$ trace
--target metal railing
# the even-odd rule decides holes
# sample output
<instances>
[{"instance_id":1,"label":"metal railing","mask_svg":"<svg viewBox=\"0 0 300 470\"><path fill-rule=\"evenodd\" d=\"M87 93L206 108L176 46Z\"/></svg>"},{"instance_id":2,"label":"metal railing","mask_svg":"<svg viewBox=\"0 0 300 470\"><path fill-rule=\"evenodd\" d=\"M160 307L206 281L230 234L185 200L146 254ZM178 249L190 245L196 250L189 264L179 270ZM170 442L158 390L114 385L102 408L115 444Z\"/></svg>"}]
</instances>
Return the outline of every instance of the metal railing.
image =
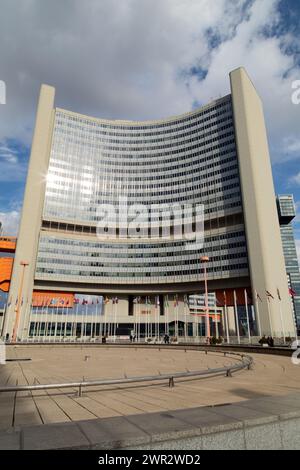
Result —
<instances>
[{"instance_id":1,"label":"metal railing","mask_svg":"<svg viewBox=\"0 0 300 470\"><path fill-rule=\"evenodd\" d=\"M144 382L167 381L170 388L175 386L175 379L181 378L202 377L220 374L224 373L226 377L231 377L233 372L244 369L250 370L254 361L251 356L237 353L227 352L223 352L224 357L233 355L241 357L240 358L239 362L225 367L208 369L197 371L189 371L173 373L161 374L153 376L125 377L123 378L113 379L95 380L65 383L47 384L42 384L24 385L0 387L0 393L9 392L34 391L68 388L78 388L78 396L82 396L82 389L87 387L113 385L119 385ZM205 354L209 353L205 350Z\"/></svg>"}]
</instances>

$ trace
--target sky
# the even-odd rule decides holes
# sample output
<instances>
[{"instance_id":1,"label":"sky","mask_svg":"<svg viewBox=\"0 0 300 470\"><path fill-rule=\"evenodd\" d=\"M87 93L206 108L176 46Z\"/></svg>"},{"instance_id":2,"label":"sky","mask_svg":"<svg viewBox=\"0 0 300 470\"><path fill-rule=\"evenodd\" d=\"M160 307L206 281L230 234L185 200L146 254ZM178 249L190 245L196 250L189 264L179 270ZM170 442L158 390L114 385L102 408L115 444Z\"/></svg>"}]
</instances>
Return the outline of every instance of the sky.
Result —
<instances>
[{"instance_id":1,"label":"sky","mask_svg":"<svg viewBox=\"0 0 300 470\"><path fill-rule=\"evenodd\" d=\"M245 66L263 101L274 177L275 191L280 194L293 193L297 209L297 215L294 225L298 253L300 257L300 105L292 103L293 82L300 79L300 0L45 0L0 0L0 79L6 83L6 104L0 104L0 216L5 234L17 234L40 84L45 83L56 87L56 105L73 111L104 118L119 119L156 119L189 111L229 92L229 72L239 66Z\"/></svg>"}]
</instances>

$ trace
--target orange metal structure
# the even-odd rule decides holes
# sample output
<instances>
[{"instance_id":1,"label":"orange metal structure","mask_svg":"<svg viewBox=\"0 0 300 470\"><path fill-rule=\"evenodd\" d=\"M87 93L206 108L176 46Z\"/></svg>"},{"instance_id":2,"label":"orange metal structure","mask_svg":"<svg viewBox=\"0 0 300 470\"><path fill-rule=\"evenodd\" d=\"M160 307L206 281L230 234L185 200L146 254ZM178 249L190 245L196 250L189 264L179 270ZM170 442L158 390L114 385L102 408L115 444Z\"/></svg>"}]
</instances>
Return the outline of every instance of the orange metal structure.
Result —
<instances>
[{"instance_id":1,"label":"orange metal structure","mask_svg":"<svg viewBox=\"0 0 300 470\"><path fill-rule=\"evenodd\" d=\"M16 237L0 237L0 252L4 252L13 253L15 252L17 239Z\"/></svg>"},{"instance_id":2,"label":"orange metal structure","mask_svg":"<svg viewBox=\"0 0 300 470\"><path fill-rule=\"evenodd\" d=\"M12 271L13 263L14 259L12 258L0 258L0 290L7 292L9 291L10 282Z\"/></svg>"}]
</instances>

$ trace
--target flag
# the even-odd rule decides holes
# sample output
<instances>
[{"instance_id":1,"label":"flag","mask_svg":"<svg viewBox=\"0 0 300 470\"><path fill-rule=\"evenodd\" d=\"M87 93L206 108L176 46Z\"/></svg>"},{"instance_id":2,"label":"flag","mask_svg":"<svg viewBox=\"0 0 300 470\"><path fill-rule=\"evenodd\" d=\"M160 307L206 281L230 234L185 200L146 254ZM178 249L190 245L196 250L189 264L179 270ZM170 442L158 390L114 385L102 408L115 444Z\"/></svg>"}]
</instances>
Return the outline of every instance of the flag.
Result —
<instances>
[{"instance_id":1,"label":"flag","mask_svg":"<svg viewBox=\"0 0 300 470\"><path fill-rule=\"evenodd\" d=\"M178 305L178 297L176 294L174 297L174 307L177 307Z\"/></svg>"},{"instance_id":2,"label":"flag","mask_svg":"<svg viewBox=\"0 0 300 470\"><path fill-rule=\"evenodd\" d=\"M279 300L281 301L281 298L279 289L277 287L277 295Z\"/></svg>"},{"instance_id":3,"label":"flag","mask_svg":"<svg viewBox=\"0 0 300 470\"><path fill-rule=\"evenodd\" d=\"M155 299L155 308L158 308L160 304L159 297L160 296L156 296Z\"/></svg>"},{"instance_id":4,"label":"flag","mask_svg":"<svg viewBox=\"0 0 300 470\"><path fill-rule=\"evenodd\" d=\"M291 297L294 297L296 294L296 292L291 288L289 288L289 293Z\"/></svg>"},{"instance_id":5,"label":"flag","mask_svg":"<svg viewBox=\"0 0 300 470\"><path fill-rule=\"evenodd\" d=\"M268 298L272 297L270 298L274 299L273 295L268 291L266 289L266 294Z\"/></svg>"},{"instance_id":6,"label":"flag","mask_svg":"<svg viewBox=\"0 0 300 470\"><path fill-rule=\"evenodd\" d=\"M104 304L108 304L109 303L109 299L106 295L105 301L104 299Z\"/></svg>"},{"instance_id":7,"label":"flag","mask_svg":"<svg viewBox=\"0 0 300 470\"><path fill-rule=\"evenodd\" d=\"M226 290L225 292L224 290L224 306L228 305L227 304Z\"/></svg>"},{"instance_id":8,"label":"flag","mask_svg":"<svg viewBox=\"0 0 300 470\"><path fill-rule=\"evenodd\" d=\"M169 308L167 307L169 307L168 296L166 296L165 299L165 307Z\"/></svg>"}]
</instances>

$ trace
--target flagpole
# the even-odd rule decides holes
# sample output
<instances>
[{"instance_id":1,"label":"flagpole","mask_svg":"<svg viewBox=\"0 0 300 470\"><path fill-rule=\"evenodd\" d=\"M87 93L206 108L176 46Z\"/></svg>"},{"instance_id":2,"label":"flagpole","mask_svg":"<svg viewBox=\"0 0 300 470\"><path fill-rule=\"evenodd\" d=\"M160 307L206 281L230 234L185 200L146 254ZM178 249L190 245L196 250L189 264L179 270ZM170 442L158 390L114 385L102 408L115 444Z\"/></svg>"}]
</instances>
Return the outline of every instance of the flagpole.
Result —
<instances>
[{"instance_id":1,"label":"flagpole","mask_svg":"<svg viewBox=\"0 0 300 470\"><path fill-rule=\"evenodd\" d=\"M187 308L186 309L187 305L187 297L185 294L184 299L184 328L185 344L187 341L187 312L186 314Z\"/></svg>"},{"instance_id":2,"label":"flagpole","mask_svg":"<svg viewBox=\"0 0 300 470\"><path fill-rule=\"evenodd\" d=\"M57 333L58 321L58 304L57 302L56 311L56 318L55 322L54 337L53 341L55 342L57 337Z\"/></svg>"},{"instance_id":3,"label":"flagpole","mask_svg":"<svg viewBox=\"0 0 300 470\"><path fill-rule=\"evenodd\" d=\"M137 321L138 319L138 323L137 327L138 331L137 338L138 336L138 342L140 342L141 326L141 311L140 313L141 307L141 299L139 296L138 301L138 316Z\"/></svg>"},{"instance_id":4,"label":"flagpole","mask_svg":"<svg viewBox=\"0 0 300 470\"><path fill-rule=\"evenodd\" d=\"M62 306L61 311L61 320L60 325L61 323L60 334L60 341L61 343L63 338L64 332L64 321L63 323L64 310Z\"/></svg>"},{"instance_id":5,"label":"flagpole","mask_svg":"<svg viewBox=\"0 0 300 470\"><path fill-rule=\"evenodd\" d=\"M219 338L218 324L217 313L216 296L215 298L215 303L214 307L215 317L215 326L216 334L216 338Z\"/></svg>"},{"instance_id":6,"label":"flagpole","mask_svg":"<svg viewBox=\"0 0 300 470\"><path fill-rule=\"evenodd\" d=\"M146 338L146 342L149 336L149 298L147 295L146 308L146 337L145 340Z\"/></svg>"},{"instance_id":7,"label":"flagpole","mask_svg":"<svg viewBox=\"0 0 300 470\"><path fill-rule=\"evenodd\" d=\"M25 311L25 315L23 317L23 323L21 329L21 342L23 342L24 336L24 331L25 327L28 314L28 299L27 301Z\"/></svg>"},{"instance_id":8,"label":"flagpole","mask_svg":"<svg viewBox=\"0 0 300 470\"><path fill-rule=\"evenodd\" d=\"M48 303L47 301L46 309L45 324L44 333L43 342L47 341L46 340L47 335L48 337Z\"/></svg>"},{"instance_id":9,"label":"flagpole","mask_svg":"<svg viewBox=\"0 0 300 470\"><path fill-rule=\"evenodd\" d=\"M19 328L20 332L20 337L19 335L21 342L23 338L24 321L25 323L27 312L27 302L25 306L25 312L23 316L22 314L22 318L20 322ZM4 305L4 310L5 312L6 305Z\"/></svg>"},{"instance_id":10,"label":"flagpole","mask_svg":"<svg viewBox=\"0 0 300 470\"><path fill-rule=\"evenodd\" d=\"M36 311L33 310L33 309L32 307L32 312L33 324L33 329L32 338L34 342L35 340L36 328L37 324L36 317ZM34 308L36 308L35 306Z\"/></svg>"},{"instance_id":11,"label":"flagpole","mask_svg":"<svg viewBox=\"0 0 300 470\"><path fill-rule=\"evenodd\" d=\"M157 305L156 318L155 333L156 342L157 340L158 342L158 321L159 317L158 316L159 308L159 304Z\"/></svg>"},{"instance_id":12,"label":"flagpole","mask_svg":"<svg viewBox=\"0 0 300 470\"><path fill-rule=\"evenodd\" d=\"M281 324L283 339L283 344L285 344L285 334L283 318L281 304L281 298L279 289L277 287L277 292L279 303L280 316Z\"/></svg>"},{"instance_id":13,"label":"flagpole","mask_svg":"<svg viewBox=\"0 0 300 470\"><path fill-rule=\"evenodd\" d=\"M248 335L250 345L251 343L251 337L250 326L249 317L248 304L248 300L247 293L246 289L244 289L245 303L246 315L247 321Z\"/></svg>"},{"instance_id":14,"label":"flagpole","mask_svg":"<svg viewBox=\"0 0 300 470\"><path fill-rule=\"evenodd\" d=\"M94 335L94 331L95 325L94 327L95 322L95 318L93 317L95 317L94 312L95 314L94 307L94 306L93 299L91 304L92 306L91 321L90 338L92 340Z\"/></svg>"},{"instance_id":15,"label":"flagpole","mask_svg":"<svg viewBox=\"0 0 300 470\"><path fill-rule=\"evenodd\" d=\"M260 315L258 303L258 294L256 290L255 293L255 298L256 314L258 328L258 332L261 339L262 336L262 332L261 328Z\"/></svg>"},{"instance_id":16,"label":"flagpole","mask_svg":"<svg viewBox=\"0 0 300 470\"><path fill-rule=\"evenodd\" d=\"M52 298L50 304L51 309L50 322L50 328L49 343L52 339L52 334L53 318L53 305L51 305L52 301Z\"/></svg>"},{"instance_id":17,"label":"flagpole","mask_svg":"<svg viewBox=\"0 0 300 470\"><path fill-rule=\"evenodd\" d=\"M168 302L168 294L166 297L166 311L165 326L165 334L169 335L168 334L168 311L169 307Z\"/></svg>"},{"instance_id":18,"label":"flagpole","mask_svg":"<svg viewBox=\"0 0 300 470\"><path fill-rule=\"evenodd\" d=\"M227 344L230 344L229 330L228 325L228 317L227 304L226 297L226 293L224 290L224 310L225 324L227 340Z\"/></svg>"},{"instance_id":19,"label":"flagpole","mask_svg":"<svg viewBox=\"0 0 300 470\"><path fill-rule=\"evenodd\" d=\"M68 312L68 308L69 307L65 306L65 302L63 299L63 308L64 324L64 333L63 340L64 342L67 336L67 328ZM66 308L66 312L65 314L65 310Z\"/></svg>"},{"instance_id":20,"label":"flagpole","mask_svg":"<svg viewBox=\"0 0 300 470\"><path fill-rule=\"evenodd\" d=\"M98 316L98 306L97 301L96 299L95 308L95 333L94 331L95 341L96 341L97 334L97 330ZM99 334L100 332L100 317L99 319Z\"/></svg>"},{"instance_id":21,"label":"flagpole","mask_svg":"<svg viewBox=\"0 0 300 470\"><path fill-rule=\"evenodd\" d=\"M27 341L29 340L31 327L32 315L32 310L33 304L32 299L31 299L29 314L28 324L27 337Z\"/></svg>"},{"instance_id":22,"label":"flagpole","mask_svg":"<svg viewBox=\"0 0 300 470\"><path fill-rule=\"evenodd\" d=\"M41 328L42 320L41 320L43 317L43 311L44 307L42 304L42 313L40 314L40 318L41 318L39 322L38 321L37 337L39 343L40 340L40 336Z\"/></svg>"},{"instance_id":23,"label":"flagpole","mask_svg":"<svg viewBox=\"0 0 300 470\"><path fill-rule=\"evenodd\" d=\"M273 338L273 328L271 319L270 306L269 301L270 303L269 297L267 294L267 301L268 313L270 328L271 335Z\"/></svg>"},{"instance_id":24,"label":"flagpole","mask_svg":"<svg viewBox=\"0 0 300 470\"><path fill-rule=\"evenodd\" d=\"M178 332L178 302L177 295L176 293L175 308L175 315L176 321L175 336L178 342L178 335L179 337Z\"/></svg>"},{"instance_id":25,"label":"flagpole","mask_svg":"<svg viewBox=\"0 0 300 470\"><path fill-rule=\"evenodd\" d=\"M77 341L77 333L78 317L78 308L79 302L80 301L76 300L75 318L75 332L74 336L75 336L74 340Z\"/></svg>"},{"instance_id":26,"label":"flagpole","mask_svg":"<svg viewBox=\"0 0 300 470\"><path fill-rule=\"evenodd\" d=\"M233 293L234 297L234 308L235 314L236 326L236 330L237 334L238 344L240 344L240 338L239 323L237 307L236 295L236 291L234 289Z\"/></svg>"},{"instance_id":27,"label":"flagpole","mask_svg":"<svg viewBox=\"0 0 300 470\"><path fill-rule=\"evenodd\" d=\"M75 342L76 338L76 306L74 300L75 300L73 297L73 303L71 309L72 307L72 317L71 334L71 341Z\"/></svg>"},{"instance_id":28,"label":"flagpole","mask_svg":"<svg viewBox=\"0 0 300 470\"><path fill-rule=\"evenodd\" d=\"M86 301L85 306L85 318L84 331L84 335L86 341L87 335L87 329L88 313L88 301Z\"/></svg>"},{"instance_id":29,"label":"flagpole","mask_svg":"<svg viewBox=\"0 0 300 470\"><path fill-rule=\"evenodd\" d=\"M83 300L81 303L81 339L80 337L82 343L83 341L83 332L84 324L83 309L84 311L83 306L83 302L82 304Z\"/></svg>"},{"instance_id":30,"label":"flagpole","mask_svg":"<svg viewBox=\"0 0 300 470\"><path fill-rule=\"evenodd\" d=\"M107 312L107 309L106 304L107 306L107 301L105 300L107 300L105 297L104 302L104 317L103 321L104 325L104 329L103 334L105 338L107 334L106 329L107 331L107 320L106 322L107 318L106 316Z\"/></svg>"}]
</instances>

